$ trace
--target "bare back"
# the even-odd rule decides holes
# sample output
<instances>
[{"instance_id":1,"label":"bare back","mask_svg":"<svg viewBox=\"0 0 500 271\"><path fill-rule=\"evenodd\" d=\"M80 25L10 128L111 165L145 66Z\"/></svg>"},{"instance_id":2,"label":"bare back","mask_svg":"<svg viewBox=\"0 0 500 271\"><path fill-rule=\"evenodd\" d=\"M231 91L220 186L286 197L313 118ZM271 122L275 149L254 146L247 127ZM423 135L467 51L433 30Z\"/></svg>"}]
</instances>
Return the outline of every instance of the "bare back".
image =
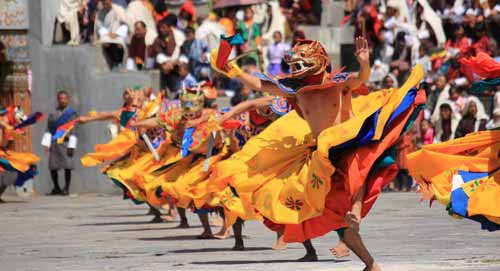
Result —
<instances>
[{"instance_id":1,"label":"bare back","mask_svg":"<svg viewBox=\"0 0 500 271\"><path fill-rule=\"evenodd\" d=\"M320 90L316 90L305 92L299 92L297 95L297 103L300 108L305 119L308 123L314 136L318 137L323 130L346 121L351 118L353 114L352 109L352 93L346 84L341 83L331 88Z\"/></svg>"}]
</instances>

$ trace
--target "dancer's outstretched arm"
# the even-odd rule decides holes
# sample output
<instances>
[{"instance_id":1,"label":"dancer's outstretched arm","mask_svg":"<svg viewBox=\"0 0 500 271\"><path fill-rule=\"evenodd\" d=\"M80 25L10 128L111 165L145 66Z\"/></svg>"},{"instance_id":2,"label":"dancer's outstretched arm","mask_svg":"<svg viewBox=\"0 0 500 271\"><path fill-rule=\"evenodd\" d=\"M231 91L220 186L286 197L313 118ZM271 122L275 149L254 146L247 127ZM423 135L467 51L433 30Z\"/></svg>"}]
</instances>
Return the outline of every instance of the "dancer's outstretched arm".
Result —
<instances>
[{"instance_id":1,"label":"dancer's outstretched arm","mask_svg":"<svg viewBox=\"0 0 500 271\"><path fill-rule=\"evenodd\" d=\"M83 124L95 121L102 121L115 120L120 118L121 110L116 110L118 111L108 112L97 112L91 116L80 116L79 118L79 122Z\"/></svg>"},{"instance_id":2,"label":"dancer's outstretched arm","mask_svg":"<svg viewBox=\"0 0 500 271\"><path fill-rule=\"evenodd\" d=\"M219 118L219 122L220 124L230 119L235 117L244 112L257 109L268 107L274 98L273 96L267 96L269 97L264 97L251 100L245 101L233 107L232 107L230 111L224 114Z\"/></svg>"},{"instance_id":3,"label":"dancer's outstretched arm","mask_svg":"<svg viewBox=\"0 0 500 271\"><path fill-rule=\"evenodd\" d=\"M144 120L132 123L132 127L133 126L137 128L144 128L148 129L160 127L161 126L156 119L157 118L150 118Z\"/></svg>"}]
</instances>

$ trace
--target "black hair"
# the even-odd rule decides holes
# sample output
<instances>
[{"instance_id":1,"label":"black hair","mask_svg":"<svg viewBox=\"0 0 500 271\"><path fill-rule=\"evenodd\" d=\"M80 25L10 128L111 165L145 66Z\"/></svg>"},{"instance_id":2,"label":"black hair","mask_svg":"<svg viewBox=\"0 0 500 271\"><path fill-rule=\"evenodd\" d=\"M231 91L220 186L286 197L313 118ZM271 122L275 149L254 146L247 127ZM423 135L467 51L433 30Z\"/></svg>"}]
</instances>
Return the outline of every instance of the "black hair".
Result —
<instances>
[{"instance_id":1,"label":"black hair","mask_svg":"<svg viewBox=\"0 0 500 271\"><path fill-rule=\"evenodd\" d=\"M147 27L144 21L140 20L141 21L137 21L133 24L136 25L134 24L139 24L144 28L146 29Z\"/></svg>"},{"instance_id":2,"label":"black hair","mask_svg":"<svg viewBox=\"0 0 500 271\"><path fill-rule=\"evenodd\" d=\"M189 33L195 33L195 32L194 28L190 27L186 27L184 31L186 34Z\"/></svg>"},{"instance_id":3,"label":"black hair","mask_svg":"<svg viewBox=\"0 0 500 271\"><path fill-rule=\"evenodd\" d=\"M68 97L69 97L69 95L68 91L63 89L64 90L60 90L58 91L56 96L59 97L60 95L64 95Z\"/></svg>"}]
</instances>

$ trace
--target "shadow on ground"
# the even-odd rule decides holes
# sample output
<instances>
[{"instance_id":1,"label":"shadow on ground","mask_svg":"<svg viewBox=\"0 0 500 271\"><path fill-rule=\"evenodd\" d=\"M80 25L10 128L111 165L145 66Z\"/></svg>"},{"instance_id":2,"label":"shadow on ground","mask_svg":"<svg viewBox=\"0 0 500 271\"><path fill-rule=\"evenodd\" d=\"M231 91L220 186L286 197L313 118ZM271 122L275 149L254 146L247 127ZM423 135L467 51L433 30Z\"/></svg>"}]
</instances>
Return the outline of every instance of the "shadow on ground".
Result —
<instances>
[{"instance_id":1,"label":"shadow on ground","mask_svg":"<svg viewBox=\"0 0 500 271\"><path fill-rule=\"evenodd\" d=\"M192 249L188 249L176 250L168 251L171 253L196 253L215 252L231 252L229 251L235 252L229 247L225 248L210 248ZM242 252L249 251L261 251L272 250L271 248L267 247L248 247Z\"/></svg>"},{"instance_id":2,"label":"shadow on ground","mask_svg":"<svg viewBox=\"0 0 500 271\"><path fill-rule=\"evenodd\" d=\"M233 265L254 264L260 264L265 263L263 264L284 263L298 263L298 261L297 260L293 260L289 259L291 260L257 260L253 261L249 260L244 260L222 261L218 261L196 262L191 262L191 264L198 265ZM329 259L325 260L320 260L317 262L328 262L337 263L348 262L351 260L342 260Z\"/></svg>"}]
</instances>

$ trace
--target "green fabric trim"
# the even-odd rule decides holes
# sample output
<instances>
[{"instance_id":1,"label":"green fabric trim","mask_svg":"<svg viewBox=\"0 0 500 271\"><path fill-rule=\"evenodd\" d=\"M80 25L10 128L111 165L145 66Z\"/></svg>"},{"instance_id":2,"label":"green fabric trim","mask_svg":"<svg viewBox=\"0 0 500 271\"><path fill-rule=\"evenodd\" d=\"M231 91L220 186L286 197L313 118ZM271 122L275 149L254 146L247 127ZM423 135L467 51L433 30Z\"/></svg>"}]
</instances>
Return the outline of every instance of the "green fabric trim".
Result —
<instances>
[{"instance_id":1,"label":"green fabric trim","mask_svg":"<svg viewBox=\"0 0 500 271\"><path fill-rule=\"evenodd\" d=\"M343 239L345 235L345 230L346 232L347 227L342 228L338 229L337 228L336 232L339 237L339 239Z\"/></svg>"}]
</instances>

